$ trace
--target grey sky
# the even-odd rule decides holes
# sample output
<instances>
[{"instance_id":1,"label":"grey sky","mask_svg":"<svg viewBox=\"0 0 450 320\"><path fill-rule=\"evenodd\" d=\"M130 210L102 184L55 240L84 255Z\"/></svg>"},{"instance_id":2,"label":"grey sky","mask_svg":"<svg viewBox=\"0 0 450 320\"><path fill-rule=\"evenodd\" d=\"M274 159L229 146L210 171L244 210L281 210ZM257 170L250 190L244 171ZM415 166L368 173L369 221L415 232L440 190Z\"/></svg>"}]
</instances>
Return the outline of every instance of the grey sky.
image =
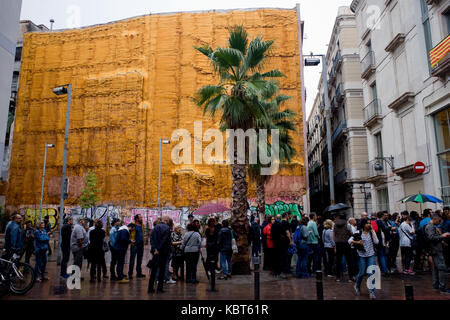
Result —
<instances>
[{"instance_id":1,"label":"grey sky","mask_svg":"<svg viewBox=\"0 0 450 320\"><path fill-rule=\"evenodd\" d=\"M304 54L315 53L325 53L339 6L349 6L352 0L229 0L225 1L211 0L197 0L193 1L179 0L162 0L158 1L150 0L23 0L22 6L21 19L31 20L37 24L44 24L48 26L51 18L55 20L54 29L62 29L77 25L82 26L94 25L150 13L220 9L247 8L269 7L294 8L296 3L300 3L301 17L305 22L305 34L307 38L304 42ZM317 90L317 86L320 76L321 67L305 67L305 86L307 90L307 112L309 115Z\"/></svg>"}]
</instances>

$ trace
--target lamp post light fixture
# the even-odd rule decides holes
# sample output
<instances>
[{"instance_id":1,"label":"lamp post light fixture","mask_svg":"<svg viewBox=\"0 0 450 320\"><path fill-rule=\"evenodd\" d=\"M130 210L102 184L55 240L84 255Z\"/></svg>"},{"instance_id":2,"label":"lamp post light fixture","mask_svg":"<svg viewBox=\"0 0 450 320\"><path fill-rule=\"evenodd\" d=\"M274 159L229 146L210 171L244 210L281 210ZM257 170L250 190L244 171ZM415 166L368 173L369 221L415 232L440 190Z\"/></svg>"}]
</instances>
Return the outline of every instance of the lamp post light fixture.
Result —
<instances>
[{"instance_id":1,"label":"lamp post light fixture","mask_svg":"<svg viewBox=\"0 0 450 320\"><path fill-rule=\"evenodd\" d=\"M39 220L37 221L41 221L42 217L43 196L45 179L46 164L47 156L47 148L53 148L56 146L53 144L45 143L44 161L43 168L42 183L41 188L40 205L39 216Z\"/></svg>"},{"instance_id":2,"label":"lamp post light fixture","mask_svg":"<svg viewBox=\"0 0 450 320\"><path fill-rule=\"evenodd\" d=\"M70 117L71 97L72 91L72 84L61 85L53 89L54 94L59 96L67 94L68 96L67 100L66 117L65 129L64 144L63 166L62 170L61 191L60 205L59 218L59 231L58 246L57 265L60 265L61 257L61 245L62 237L61 232L63 224L64 210L64 201L66 174L67 159L68 147L69 123Z\"/></svg>"},{"instance_id":3,"label":"lamp post light fixture","mask_svg":"<svg viewBox=\"0 0 450 320\"><path fill-rule=\"evenodd\" d=\"M161 189L161 166L162 148L162 144L170 144L170 140L168 139L160 138L159 151L159 170L158 189L158 208L160 217L162 216L161 207L160 195Z\"/></svg>"},{"instance_id":4,"label":"lamp post light fixture","mask_svg":"<svg viewBox=\"0 0 450 320\"><path fill-rule=\"evenodd\" d=\"M322 61L322 77L323 83L325 111L326 127L327 144L328 154L328 163L329 181L330 199L331 205L335 204L334 179L333 160L332 156L331 125L331 114L328 93L328 81L327 77L328 73L327 70L326 55L315 55L311 52L310 56L305 57L304 62L306 66L318 66Z\"/></svg>"}]
</instances>

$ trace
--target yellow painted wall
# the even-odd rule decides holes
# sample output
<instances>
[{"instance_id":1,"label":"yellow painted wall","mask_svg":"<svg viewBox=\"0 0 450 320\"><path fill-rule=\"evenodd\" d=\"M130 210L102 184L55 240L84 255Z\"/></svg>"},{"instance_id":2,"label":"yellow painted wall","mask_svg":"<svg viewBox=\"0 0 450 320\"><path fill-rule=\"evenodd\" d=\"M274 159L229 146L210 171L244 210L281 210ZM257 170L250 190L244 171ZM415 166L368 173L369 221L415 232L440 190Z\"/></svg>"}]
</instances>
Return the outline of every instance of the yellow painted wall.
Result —
<instances>
[{"instance_id":1,"label":"yellow painted wall","mask_svg":"<svg viewBox=\"0 0 450 320\"><path fill-rule=\"evenodd\" d=\"M92 27L47 33L27 33L24 43L7 202L11 206L39 203L44 147L45 142L54 143L57 147L48 151L46 184L43 204L58 204L59 181L62 169L66 102L67 96L55 96L51 89L57 85L73 83L67 176L82 177L88 169L97 171L103 201L111 203L123 203L130 206L157 206L159 138L169 137L176 128L186 128L193 134L193 121L202 120L202 111L190 101L197 89L204 85L216 83L213 71L206 58L192 47L202 45L225 46L228 33L226 27L236 24L243 24L252 38L262 34L265 39L274 39L276 44L268 64L272 68L279 68L288 78L281 80L282 93L292 96L288 106L298 112L296 142L297 154L291 166L279 174L289 176L303 176L303 139L299 51L297 24L296 10L261 9L253 11L235 11L149 15ZM220 198L231 198L231 171L227 165L174 165L170 159L172 145L163 146L162 183L161 197L163 205L190 206ZM70 190L68 204L76 204L81 186ZM203 120L203 131L217 123L206 116ZM303 185L297 183L289 190L301 197ZM250 187L250 196L254 196L254 186Z\"/></svg>"}]
</instances>

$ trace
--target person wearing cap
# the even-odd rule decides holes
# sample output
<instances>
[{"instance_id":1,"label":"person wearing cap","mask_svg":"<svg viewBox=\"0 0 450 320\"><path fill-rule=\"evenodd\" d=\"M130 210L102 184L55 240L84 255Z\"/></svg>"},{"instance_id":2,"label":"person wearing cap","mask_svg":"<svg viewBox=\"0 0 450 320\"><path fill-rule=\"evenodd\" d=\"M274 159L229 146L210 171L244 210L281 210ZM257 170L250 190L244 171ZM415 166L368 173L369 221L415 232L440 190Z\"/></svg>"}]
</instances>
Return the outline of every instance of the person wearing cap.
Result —
<instances>
[{"instance_id":1,"label":"person wearing cap","mask_svg":"<svg viewBox=\"0 0 450 320\"><path fill-rule=\"evenodd\" d=\"M118 252L115 247L118 232L120 225L120 220L116 218L115 217L112 221L111 225L112 227L110 231L109 238L109 244L111 255L110 271L111 277L111 281L113 281L118 280L116 274L116 269L118 258Z\"/></svg>"}]
</instances>

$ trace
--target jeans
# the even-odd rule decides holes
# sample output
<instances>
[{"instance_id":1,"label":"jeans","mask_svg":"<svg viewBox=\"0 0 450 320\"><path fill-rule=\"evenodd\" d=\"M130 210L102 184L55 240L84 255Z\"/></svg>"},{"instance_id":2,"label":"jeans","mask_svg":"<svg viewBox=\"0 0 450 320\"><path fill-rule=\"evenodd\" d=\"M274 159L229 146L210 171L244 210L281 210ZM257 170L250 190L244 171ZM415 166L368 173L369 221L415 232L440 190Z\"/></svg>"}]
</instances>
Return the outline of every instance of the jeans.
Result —
<instances>
[{"instance_id":1,"label":"jeans","mask_svg":"<svg viewBox=\"0 0 450 320\"><path fill-rule=\"evenodd\" d=\"M125 261L126 251L118 251L117 271L117 276L118 280L122 280L125 276L123 272L124 268Z\"/></svg>"},{"instance_id":2,"label":"jeans","mask_svg":"<svg viewBox=\"0 0 450 320\"><path fill-rule=\"evenodd\" d=\"M359 260L358 264L359 268L359 272L356 279L356 286L359 290L361 288L361 284L364 277L367 273L367 271L368 267L374 265L376 266L376 255L369 257L359 257ZM374 293L375 289L369 289L369 293Z\"/></svg>"},{"instance_id":3,"label":"jeans","mask_svg":"<svg viewBox=\"0 0 450 320\"><path fill-rule=\"evenodd\" d=\"M387 266L387 261L386 252L387 248L381 245L378 248L377 252L379 264L382 272L385 273L389 272L388 271Z\"/></svg>"},{"instance_id":4,"label":"jeans","mask_svg":"<svg viewBox=\"0 0 450 320\"><path fill-rule=\"evenodd\" d=\"M308 270L312 271L313 273L319 270L319 261L320 249L318 244L308 244L310 252L311 252L308 259ZM312 270L311 267L311 261L312 263Z\"/></svg>"},{"instance_id":5,"label":"jeans","mask_svg":"<svg viewBox=\"0 0 450 320\"><path fill-rule=\"evenodd\" d=\"M142 264L144 248L142 243L142 245L135 245L131 247L130 252L129 266L128 270L128 274L131 278L133 276L133 272L135 260L136 260L136 271L137 275L141 275L142 273Z\"/></svg>"},{"instance_id":6,"label":"jeans","mask_svg":"<svg viewBox=\"0 0 450 320\"><path fill-rule=\"evenodd\" d=\"M401 247L401 251L402 259L403 270L405 271L410 269L410 265L412 257L412 248L410 247Z\"/></svg>"},{"instance_id":7,"label":"jeans","mask_svg":"<svg viewBox=\"0 0 450 320\"><path fill-rule=\"evenodd\" d=\"M325 271L326 275L332 275L333 273L334 258L335 254L334 252L334 248L324 248L324 259Z\"/></svg>"},{"instance_id":8,"label":"jeans","mask_svg":"<svg viewBox=\"0 0 450 320\"><path fill-rule=\"evenodd\" d=\"M156 259L155 264L155 265L151 270L148 287L148 292L150 292L154 290L154 283L156 279L156 275L158 271L159 272L158 277L158 283L157 288L158 292L163 290L164 277L166 265L168 259L168 255L166 255L159 253L159 254L154 256L153 259Z\"/></svg>"},{"instance_id":9,"label":"jeans","mask_svg":"<svg viewBox=\"0 0 450 320\"><path fill-rule=\"evenodd\" d=\"M231 274L232 272L232 252L220 252L220 260L222 271L222 273L224 277L228 274ZM228 271L227 268L227 264L228 266Z\"/></svg>"},{"instance_id":10,"label":"jeans","mask_svg":"<svg viewBox=\"0 0 450 320\"><path fill-rule=\"evenodd\" d=\"M73 261L74 265L76 265L80 268L80 272L82 271L82 267L84 256L84 249L80 249L77 251L73 252Z\"/></svg>"},{"instance_id":11,"label":"jeans","mask_svg":"<svg viewBox=\"0 0 450 320\"><path fill-rule=\"evenodd\" d=\"M167 257L166 261L164 276L164 281L169 281L170 279L169 263L171 259L172 254L171 254ZM156 274L156 278L159 278L159 269L158 269Z\"/></svg>"},{"instance_id":12,"label":"jeans","mask_svg":"<svg viewBox=\"0 0 450 320\"><path fill-rule=\"evenodd\" d=\"M60 275L63 276L67 275L67 265L69 261L70 257L70 247L65 247L67 248L62 248L62 252L61 267Z\"/></svg>"},{"instance_id":13,"label":"jeans","mask_svg":"<svg viewBox=\"0 0 450 320\"><path fill-rule=\"evenodd\" d=\"M45 273L46 266L47 262L47 250L43 250L39 249L35 251L36 260L35 269L36 278L37 277L40 275L42 277L44 277Z\"/></svg>"},{"instance_id":14,"label":"jeans","mask_svg":"<svg viewBox=\"0 0 450 320\"><path fill-rule=\"evenodd\" d=\"M197 266L199 258L199 252L187 252L189 253L185 253L186 265L186 281L188 282L192 281L196 281Z\"/></svg>"},{"instance_id":15,"label":"jeans","mask_svg":"<svg viewBox=\"0 0 450 320\"><path fill-rule=\"evenodd\" d=\"M306 243L297 247L297 258L296 273L296 277L302 277L309 276L307 268L308 256L309 248L307 244Z\"/></svg>"},{"instance_id":16,"label":"jeans","mask_svg":"<svg viewBox=\"0 0 450 320\"><path fill-rule=\"evenodd\" d=\"M443 291L446 290L446 266L444 257L441 253L436 255L432 255L433 263L433 269L432 273L433 277L433 286L435 289L439 289Z\"/></svg>"},{"instance_id":17,"label":"jeans","mask_svg":"<svg viewBox=\"0 0 450 320\"><path fill-rule=\"evenodd\" d=\"M391 242L390 243L388 255L387 264L388 269L392 271L392 270L397 269L396 261L399 248L399 240L397 236L396 238L392 238Z\"/></svg>"},{"instance_id":18,"label":"jeans","mask_svg":"<svg viewBox=\"0 0 450 320\"><path fill-rule=\"evenodd\" d=\"M33 254L35 250L34 245L32 242L28 242L30 243L26 243L24 247L25 251L25 263L29 264L30 262L31 257Z\"/></svg>"},{"instance_id":19,"label":"jeans","mask_svg":"<svg viewBox=\"0 0 450 320\"><path fill-rule=\"evenodd\" d=\"M351 251L351 248L349 244L345 242L337 242L336 245L336 277L339 278L342 276L342 259L344 255L348 268L348 272L349 278L353 277L356 272L355 271L353 267Z\"/></svg>"},{"instance_id":20,"label":"jeans","mask_svg":"<svg viewBox=\"0 0 450 320\"><path fill-rule=\"evenodd\" d=\"M111 278L113 279L117 278L116 272L116 268L118 260L118 251L110 246L111 256L110 270Z\"/></svg>"}]
</instances>

